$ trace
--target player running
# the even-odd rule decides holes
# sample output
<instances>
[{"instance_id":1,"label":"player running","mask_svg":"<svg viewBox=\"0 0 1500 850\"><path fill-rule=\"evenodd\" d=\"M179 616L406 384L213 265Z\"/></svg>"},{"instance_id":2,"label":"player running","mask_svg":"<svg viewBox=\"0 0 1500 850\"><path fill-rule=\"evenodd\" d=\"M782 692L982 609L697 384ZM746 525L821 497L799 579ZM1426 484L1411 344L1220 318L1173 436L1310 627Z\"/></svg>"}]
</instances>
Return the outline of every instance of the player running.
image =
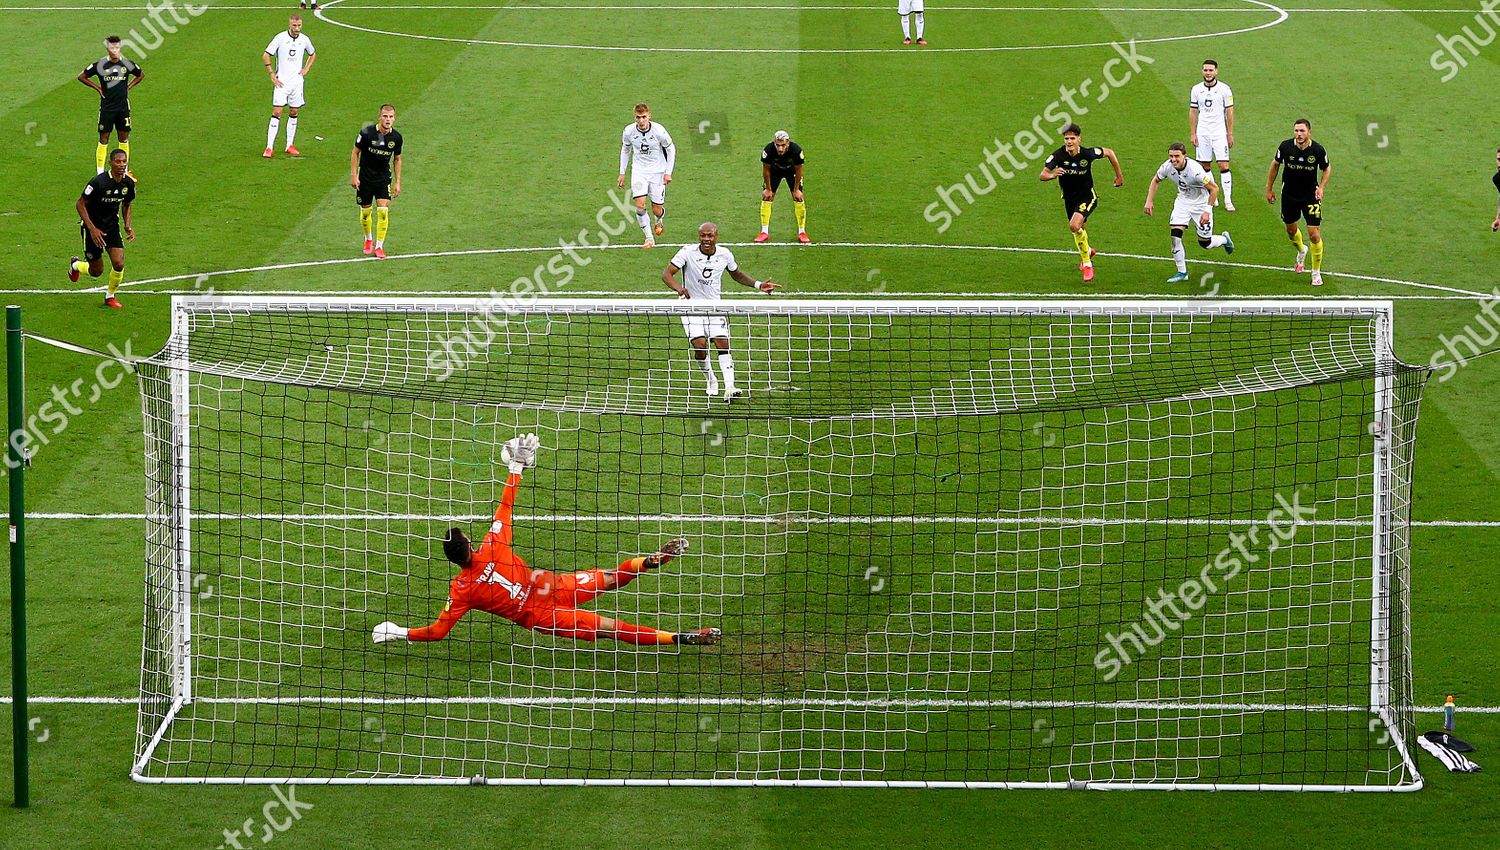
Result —
<instances>
[{"instance_id":1,"label":"player running","mask_svg":"<svg viewBox=\"0 0 1500 850\"><path fill-rule=\"evenodd\" d=\"M1081 259L1080 267L1085 283L1095 279L1092 258L1097 252L1090 246L1085 225L1088 218L1097 207L1098 197L1094 190L1091 168L1094 161L1103 158L1110 162L1115 171L1114 188L1123 187L1123 175L1117 156L1112 149L1100 147L1085 148L1081 146L1081 128L1075 123L1069 123L1062 131L1064 145L1048 157L1040 174L1041 181L1058 180L1070 229Z\"/></svg>"},{"instance_id":2,"label":"player running","mask_svg":"<svg viewBox=\"0 0 1500 850\"><path fill-rule=\"evenodd\" d=\"M763 165L763 188L761 206L761 231L754 241L758 243L768 241L773 202L777 189L784 182L790 187L798 230L798 241L805 244L811 241L806 232L806 213L803 180L804 151L789 136L786 131L778 130L762 151L761 158Z\"/></svg>"},{"instance_id":3,"label":"player running","mask_svg":"<svg viewBox=\"0 0 1500 850\"><path fill-rule=\"evenodd\" d=\"M645 237L643 248L654 248L654 236L662 235L666 184L672 183L672 173L675 163L675 148L666 128L653 122L647 104L639 103L634 107L635 121L623 130L617 187L624 188L627 165L631 167L631 192L637 208L638 223ZM646 210L648 196L655 225L648 218Z\"/></svg>"},{"instance_id":4,"label":"player running","mask_svg":"<svg viewBox=\"0 0 1500 850\"><path fill-rule=\"evenodd\" d=\"M1196 159L1206 172L1213 161L1217 161L1225 211L1235 211L1232 199L1232 176L1230 168L1230 150L1234 143L1234 96L1229 86L1218 80L1218 62L1209 58L1202 65L1203 82L1195 85L1190 92L1189 127L1190 141L1196 148Z\"/></svg>"},{"instance_id":5,"label":"player running","mask_svg":"<svg viewBox=\"0 0 1500 850\"><path fill-rule=\"evenodd\" d=\"M1322 286L1321 267L1325 247L1321 235L1321 203L1332 171L1324 148L1310 138L1310 122L1303 117L1294 122L1293 137L1280 143L1269 170L1266 186L1266 198L1269 204L1276 201L1274 183L1279 169L1284 166L1281 203L1281 215L1289 238L1297 249L1293 272L1304 272L1304 262L1311 253L1312 286ZM1298 225L1299 217L1306 220L1310 248L1304 241ZM1318 174L1320 167L1322 171L1321 180Z\"/></svg>"},{"instance_id":6,"label":"player running","mask_svg":"<svg viewBox=\"0 0 1500 850\"><path fill-rule=\"evenodd\" d=\"M99 136L96 151L96 174L102 174L106 171L109 155L109 144L111 130L115 133L119 147L129 159L130 111L128 92L143 81L144 72L137 64L121 55L122 41L118 35L109 35L105 41L107 55L86 67L77 77L78 81L100 94L100 103L97 127ZM93 82L92 78L98 78L98 83Z\"/></svg>"},{"instance_id":7,"label":"player running","mask_svg":"<svg viewBox=\"0 0 1500 850\"><path fill-rule=\"evenodd\" d=\"M723 633L715 627L677 633L630 624L578 608L606 591L623 587L646 571L663 566L686 550L688 542L679 538L666 543L657 554L626 560L615 569L595 569L577 573L559 574L529 567L511 547L513 534L512 513L523 471L535 465L539 444L536 434L526 434L507 441L501 451L510 472L493 522L477 552L462 529L450 528L444 541L444 554L462 570L451 582L448 603L435 622L425 627L406 629L386 620L373 628L372 639L376 644L399 639L415 642L443 640L469 609L487 611L536 632L586 641L604 638L637 645L711 645L719 642Z\"/></svg>"},{"instance_id":8,"label":"player running","mask_svg":"<svg viewBox=\"0 0 1500 850\"><path fill-rule=\"evenodd\" d=\"M1177 196L1169 222L1172 244L1172 253L1178 272L1168 279L1168 284L1188 281L1185 248L1181 240L1186 228L1196 226L1199 245L1208 251L1223 246L1226 253L1233 254L1234 246L1228 231L1214 235L1212 205L1218 194L1218 188L1201 165L1187 158L1185 144L1175 141L1169 147L1169 158L1152 178L1144 208L1145 215L1153 215L1155 193L1160 182L1170 180L1177 186Z\"/></svg>"},{"instance_id":9,"label":"player running","mask_svg":"<svg viewBox=\"0 0 1500 850\"><path fill-rule=\"evenodd\" d=\"M717 248L718 229L714 223L706 222L699 227L699 244L683 246L664 270L662 278L666 285L682 298L711 303L721 300L722 276L726 270L735 281L766 294L773 292L780 287L769 279L757 280L739 270L734 257L728 249ZM735 372L729 344L729 332L726 319L722 316L683 316L682 323L694 352L694 356L705 375L707 396L718 396L719 383L708 356L708 339L712 339L718 354L718 362L724 378L724 398L732 402L743 393L735 384ZM679 283L675 277L680 270L684 275L684 283Z\"/></svg>"},{"instance_id":10,"label":"player running","mask_svg":"<svg viewBox=\"0 0 1500 850\"><path fill-rule=\"evenodd\" d=\"M80 218L85 261L76 256L71 257L68 274L70 282L77 282L82 271L97 279L103 272L103 255L107 252L112 263L104 306L117 309L122 307L115 294L123 280L124 245L120 235L122 218L125 239L134 240L131 206L136 196L136 183L128 172L128 158L123 150L117 149L110 153L108 171L97 175L87 183L74 206Z\"/></svg>"},{"instance_id":11,"label":"player running","mask_svg":"<svg viewBox=\"0 0 1500 850\"><path fill-rule=\"evenodd\" d=\"M302 34L302 17L295 13L289 16L288 28L274 37L263 52L262 60L273 84L273 113L269 123L266 147L263 153L264 158L272 158L283 107L287 107L289 112L287 127L285 152L291 156L301 156L294 144L299 111L304 104L304 80L316 60L315 50L309 38ZM272 58L276 59L276 68L272 68Z\"/></svg>"},{"instance_id":12,"label":"player running","mask_svg":"<svg viewBox=\"0 0 1500 850\"><path fill-rule=\"evenodd\" d=\"M924 37L925 26L924 15L924 0L898 0L898 11L900 15L903 34L903 44L912 45L910 16L914 16L916 28L916 44L926 46L927 42Z\"/></svg>"},{"instance_id":13,"label":"player running","mask_svg":"<svg viewBox=\"0 0 1500 850\"><path fill-rule=\"evenodd\" d=\"M396 115L393 104L383 104L380 109L378 122L363 128L357 136L352 150L350 184L356 191L356 201L360 209L360 222L364 238L363 253L382 259L386 256L383 247L388 230L390 201L401 193L403 137L393 126ZM374 231L372 235L372 216Z\"/></svg>"}]
</instances>

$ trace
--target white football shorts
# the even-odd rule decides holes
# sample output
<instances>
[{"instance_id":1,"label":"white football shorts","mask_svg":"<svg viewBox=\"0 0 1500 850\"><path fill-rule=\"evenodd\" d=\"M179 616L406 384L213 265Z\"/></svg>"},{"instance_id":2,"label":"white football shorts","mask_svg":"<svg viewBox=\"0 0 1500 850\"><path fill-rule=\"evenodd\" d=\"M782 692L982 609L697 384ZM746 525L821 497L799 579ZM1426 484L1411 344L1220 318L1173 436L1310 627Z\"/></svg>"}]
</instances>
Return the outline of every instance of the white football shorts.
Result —
<instances>
[{"instance_id":1,"label":"white football shorts","mask_svg":"<svg viewBox=\"0 0 1500 850\"><path fill-rule=\"evenodd\" d=\"M730 338L729 330L726 318L722 316L684 316L681 321L689 339L704 338Z\"/></svg>"},{"instance_id":2,"label":"white football shorts","mask_svg":"<svg viewBox=\"0 0 1500 850\"><path fill-rule=\"evenodd\" d=\"M1174 205L1169 224L1173 227L1191 227L1195 228L1199 237L1205 239L1210 238L1213 234L1213 223L1212 208L1204 201L1188 201L1179 196ZM1206 225L1201 223L1201 218L1204 212L1209 212L1209 219Z\"/></svg>"},{"instance_id":3,"label":"white football shorts","mask_svg":"<svg viewBox=\"0 0 1500 850\"><path fill-rule=\"evenodd\" d=\"M273 88L273 105L278 107L287 106L300 109L304 104L304 85L305 79L300 73L289 79L282 79L283 86Z\"/></svg>"},{"instance_id":4,"label":"white football shorts","mask_svg":"<svg viewBox=\"0 0 1500 850\"><path fill-rule=\"evenodd\" d=\"M1222 136L1216 137L1200 133L1195 158L1198 162L1230 161L1230 150L1226 138Z\"/></svg>"},{"instance_id":5,"label":"white football shorts","mask_svg":"<svg viewBox=\"0 0 1500 850\"><path fill-rule=\"evenodd\" d=\"M632 168L631 185L632 197L636 198L649 195L650 202L659 205L664 204L665 196L665 186L662 173L645 173Z\"/></svg>"},{"instance_id":6,"label":"white football shorts","mask_svg":"<svg viewBox=\"0 0 1500 850\"><path fill-rule=\"evenodd\" d=\"M924 12L924 0L898 0L899 14L905 16L914 12L919 13Z\"/></svg>"}]
</instances>

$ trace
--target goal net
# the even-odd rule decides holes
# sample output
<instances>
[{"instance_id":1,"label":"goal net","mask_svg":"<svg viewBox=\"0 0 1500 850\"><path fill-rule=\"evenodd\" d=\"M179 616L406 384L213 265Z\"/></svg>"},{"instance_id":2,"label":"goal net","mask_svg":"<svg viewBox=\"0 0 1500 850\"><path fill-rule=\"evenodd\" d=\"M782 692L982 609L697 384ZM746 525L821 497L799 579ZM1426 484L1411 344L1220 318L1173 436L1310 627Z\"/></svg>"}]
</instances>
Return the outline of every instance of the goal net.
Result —
<instances>
[{"instance_id":1,"label":"goal net","mask_svg":"<svg viewBox=\"0 0 1500 850\"><path fill-rule=\"evenodd\" d=\"M1387 301L818 302L751 297L714 306L727 325L741 398L711 397L682 325L685 302L177 297L168 345L142 366L147 498L144 650L134 778L155 782L329 782L726 784L1396 790L1421 787L1412 757L1408 533L1413 440L1425 372L1396 360ZM542 445L516 496L513 548L534 568L566 574L615 566L681 536L692 544L685 555L577 608L668 633L720 628L721 644L647 646L549 635L473 610L441 642L371 641L377 623L426 626L443 610L456 569L442 554L450 526L484 537L507 479L502 444L530 432Z\"/></svg>"}]
</instances>

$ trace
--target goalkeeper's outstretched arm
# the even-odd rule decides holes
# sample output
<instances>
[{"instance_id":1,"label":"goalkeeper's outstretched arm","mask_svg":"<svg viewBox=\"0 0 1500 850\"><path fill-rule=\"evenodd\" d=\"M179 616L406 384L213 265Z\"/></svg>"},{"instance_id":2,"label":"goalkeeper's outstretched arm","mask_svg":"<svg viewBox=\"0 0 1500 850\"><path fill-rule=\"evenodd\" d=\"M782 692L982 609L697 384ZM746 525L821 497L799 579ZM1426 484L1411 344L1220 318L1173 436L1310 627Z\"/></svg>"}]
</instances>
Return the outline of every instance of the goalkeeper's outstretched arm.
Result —
<instances>
[{"instance_id":1,"label":"goalkeeper's outstretched arm","mask_svg":"<svg viewBox=\"0 0 1500 850\"><path fill-rule=\"evenodd\" d=\"M413 642L437 641L446 638L453 628L469 609L468 605L451 599L447 605L436 620L429 626L410 629L403 628L390 621L382 622L373 629L372 639L377 644L393 640L403 639Z\"/></svg>"}]
</instances>

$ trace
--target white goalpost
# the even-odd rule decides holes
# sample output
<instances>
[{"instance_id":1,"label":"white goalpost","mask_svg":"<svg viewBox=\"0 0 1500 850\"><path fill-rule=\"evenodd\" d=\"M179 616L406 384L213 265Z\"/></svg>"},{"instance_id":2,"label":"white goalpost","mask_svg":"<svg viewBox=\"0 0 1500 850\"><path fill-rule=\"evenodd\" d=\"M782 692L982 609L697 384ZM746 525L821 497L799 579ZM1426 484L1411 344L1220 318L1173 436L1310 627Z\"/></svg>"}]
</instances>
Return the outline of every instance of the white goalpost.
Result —
<instances>
[{"instance_id":1,"label":"white goalpost","mask_svg":"<svg viewBox=\"0 0 1500 850\"><path fill-rule=\"evenodd\" d=\"M1392 304L1382 301L943 301L744 299L719 303L740 396L713 395L679 320L693 312L688 302L614 299L501 302L477 298L174 297L170 341L140 367L146 440L147 541L141 702L132 777L142 782L709 785L1399 791L1422 786L1411 752L1410 515L1412 456L1424 371L1394 356ZM445 609L457 569L443 554L450 527L484 538L508 480L501 447L520 434L537 434L542 448L516 487L511 545L532 569L565 577L613 567L683 537L686 554L602 594L548 598L552 583L526 603L671 633L720 629L718 645L638 645L587 629L570 638L528 628L532 621L469 610L442 641L373 643L375 625L427 626Z\"/></svg>"}]
</instances>

